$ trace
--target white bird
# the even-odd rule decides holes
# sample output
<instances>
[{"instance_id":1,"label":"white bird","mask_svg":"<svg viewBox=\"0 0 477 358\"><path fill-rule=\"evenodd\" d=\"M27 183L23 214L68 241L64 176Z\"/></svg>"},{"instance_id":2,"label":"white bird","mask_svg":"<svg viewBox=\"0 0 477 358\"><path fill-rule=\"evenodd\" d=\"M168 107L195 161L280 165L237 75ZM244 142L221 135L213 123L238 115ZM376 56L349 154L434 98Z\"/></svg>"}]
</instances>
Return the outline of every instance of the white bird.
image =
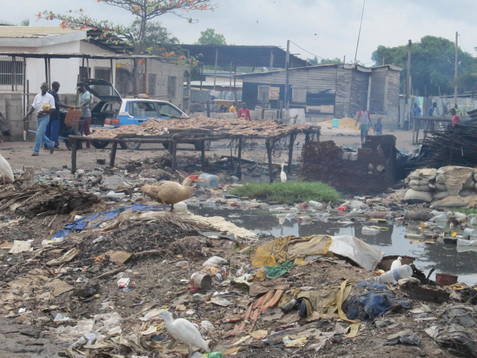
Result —
<instances>
[{"instance_id":1,"label":"white bird","mask_svg":"<svg viewBox=\"0 0 477 358\"><path fill-rule=\"evenodd\" d=\"M393 270L398 268L402 266L402 257L399 256L397 259L392 262L390 270Z\"/></svg>"},{"instance_id":2,"label":"white bird","mask_svg":"<svg viewBox=\"0 0 477 358\"><path fill-rule=\"evenodd\" d=\"M189 357L192 353L194 348L199 348L206 352L210 352L208 345L201 335L198 329L194 324L187 320L182 318L174 319L172 314L168 311L165 310L160 312L159 317L161 319L165 322L165 325L168 332L175 340L184 343L188 346L189 352Z\"/></svg>"},{"instance_id":3,"label":"white bird","mask_svg":"<svg viewBox=\"0 0 477 358\"><path fill-rule=\"evenodd\" d=\"M281 164L281 168L280 179L282 183L288 182L287 181L287 175L285 171L284 172L284 168L285 164L283 163Z\"/></svg>"}]
</instances>

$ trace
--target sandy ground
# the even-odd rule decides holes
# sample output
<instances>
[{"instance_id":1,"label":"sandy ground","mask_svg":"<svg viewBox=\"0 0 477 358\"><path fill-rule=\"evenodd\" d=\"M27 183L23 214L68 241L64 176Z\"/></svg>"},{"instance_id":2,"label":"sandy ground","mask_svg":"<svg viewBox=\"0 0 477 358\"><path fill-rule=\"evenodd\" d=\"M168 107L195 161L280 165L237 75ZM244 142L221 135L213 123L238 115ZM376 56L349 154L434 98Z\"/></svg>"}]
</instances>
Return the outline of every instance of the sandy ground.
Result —
<instances>
[{"instance_id":1,"label":"sandy ground","mask_svg":"<svg viewBox=\"0 0 477 358\"><path fill-rule=\"evenodd\" d=\"M13 168L17 169L28 168L69 168L71 165L71 152L66 149L63 143L60 144L60 149L51 155L46 151L42 151L39 157L31 157L33 142L4 142L0 144L0 153L9 161ZM145 158L164 154L166 151L161 145L145 145L140 151L126 150L119 150L116 159L118 164L124 163L130 160L138 160ZM85 149L78 152L78 168L90 169L98 166L97 159L105 159L108 163L110 150L109 148L100 150L92 148L93 149ZM412 143L412 132L408 131L395 131L384 133L396 136L398 149L407 151L416 148ZM320 141L333 140L340 145L358 148L360 144L360 138L358 136L321 135ZM262 162L266 162L266 153L263 143L258 143L256 146L247 148L243 154L243 158ZM213 143L211 150L207 152L207 157L226 155L230 155L230 149L227 142L221 142ZM274 154L274 162L278 164L285 161L287 156L287 150L281 150ZM298 161L301 155L301 146L304 141L300 136L297 140L297 147L294 153L294 160ZM193 151L184 151L179 153L189 155L194 154L198 156L200 153ZM186 147L189 145L182 145Z\"/></svg>"}]
</instances>

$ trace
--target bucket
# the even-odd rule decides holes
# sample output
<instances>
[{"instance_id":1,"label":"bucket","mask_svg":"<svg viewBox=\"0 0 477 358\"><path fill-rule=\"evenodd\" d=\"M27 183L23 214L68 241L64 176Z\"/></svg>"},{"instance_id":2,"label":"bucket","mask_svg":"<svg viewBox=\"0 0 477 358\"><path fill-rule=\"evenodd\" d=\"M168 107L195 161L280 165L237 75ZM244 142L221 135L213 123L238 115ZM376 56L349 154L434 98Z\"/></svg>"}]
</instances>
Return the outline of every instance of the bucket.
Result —
<instances>
[{"instance_id":1,"label":"bucket","mask_svg":"<svg viewBox=\"0 0 477 358\"><path fill-rule=\"evenodd\" d=\"M459 276L448 274L443 273L439 273L437 274L436 275L436 281L438 285L444 286L451 285L457 283L458 277Z\"/></svg>"},{"instance_id":2,"label":"bucket","mask_svg":"<svg viewBox=\"0 0 477 358\"><path fill-rule=\"evenodd\" d=\"M210 275L206 273L200 272L196 272L191 275L191 277L190 281L193 289L199 290L203 290L205 291L211 289L212 285L212 279Z\"/></svg>"}]
</instances>

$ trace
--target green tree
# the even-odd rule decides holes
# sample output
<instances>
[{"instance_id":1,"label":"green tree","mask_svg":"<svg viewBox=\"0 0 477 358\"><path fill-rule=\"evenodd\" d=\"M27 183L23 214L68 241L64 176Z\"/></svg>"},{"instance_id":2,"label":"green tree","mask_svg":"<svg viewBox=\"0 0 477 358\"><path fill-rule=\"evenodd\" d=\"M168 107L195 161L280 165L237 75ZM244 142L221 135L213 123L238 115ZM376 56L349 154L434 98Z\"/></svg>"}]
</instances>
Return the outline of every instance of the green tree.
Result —
<instances>
[{"instance_id":1,"label":"green tree","mask_svg":"<svg viewBox=\"0 0 477 358\"><path fill-rule=\"evenodd\" d=\"M179 40L167 31L168 30L158 22L151 22L147 24L145 34L143 41L144 52L157 55L172 51L176 52L176 53L180 51ZM137 20L128 28L131 43L137 43L139 40L140 28L140 24Z\"/></svg>"},{"instance_id":2,"label":"green tree","mask_svg":"<svg viewBox=\"0 0 477 358\"><path fill-rule=\"evenodd\" d=\"M226 41L224 35L217 33L214 29L210 28L209 28L204 31L201 32L201 36L199 38L197 42L197 44L204 45L226 45Z\"/></svg>"},{"instance_id":3,"label":"green tree","mask_svg":"<svg viewBox=\"0 0 477 358\"><path fill-rule=\"evenodd\" d=\"M307 59L308 63L310 63L310 65L330 64L342 64L342 60L338 58L323 58L320 60L315 56L316 57Z\"/></svg>"},{"instance_id":4,"label":"green tree","mask_svg":"<svg viewBox=\"0 0 477 358\"><path fill-rule=\"evenodd\" d=\"M136 25L130 26L124 26L115 24L107 20L96 20L89 16L81 9L76 12L70 11L66 14L60 14L50 11L46 11L40 12L37 16L40 18L45 18L49 20L59 20L61 26L71 28L94 29L97 33L101 33L104 38L116 37L129 43L134 49L134 53L144 53L146 49L146 44L148 25L155 19L167 13L174 13L180 10L188 11L197 10L209 10L210 0L95 0L99 2L128 11L132 16Z\"/></svg>"},{"instance_id":5,"label":"green tree","mask_svg":"<svg viewBox=\"0 0 477 358\"><path fill-rule=\"evenodd\" d=\"M455 48L454 43L444 38L429 36L424 36L419 43L411 44L412 63L411 70L412 86L415 94L420 95L432 95L449 94L453 93L454 75L454 56ZM407 57L407 45L392 47L379 46L372 56L373 60L376 65L389 64L397 65L403 69L401 73L402 78L401 83L401 90L404 91L405 84ZM459 87L460 91L470 90L474 87L472 77L475 70L476 62L472 56L468 53L458 49L459 65Z\"/></svg>"}]
</instances>

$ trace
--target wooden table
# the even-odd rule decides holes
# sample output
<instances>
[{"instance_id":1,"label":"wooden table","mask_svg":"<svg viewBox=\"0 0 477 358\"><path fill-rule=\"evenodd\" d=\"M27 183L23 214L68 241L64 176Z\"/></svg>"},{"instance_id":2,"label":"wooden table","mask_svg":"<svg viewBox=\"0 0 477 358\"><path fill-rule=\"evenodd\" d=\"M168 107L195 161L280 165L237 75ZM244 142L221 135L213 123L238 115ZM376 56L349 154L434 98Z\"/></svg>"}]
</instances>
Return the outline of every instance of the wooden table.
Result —
<instances>
[{"instance_id":1,"label":"wooden table","mask_svg":"<svg viewBox=\"0 0 477 358\"><path fill-rule=\"evenodd\" d=\"M110 157L109 166L114 168L116 158L117 148L119 143L149 143L160 144L164 143L168 144L168 149L172 157L172 168L176 170L177 164L177 158L178 144L191 143L199 143L201 148L196 150L201 152L200 158L202 168L205 168L205 152L206 142L210 142L227 139L237 141L237 165L235 168L238 176L241 177L241 162L243 147L245 140L265 140L268 162L268 169L270 182L273 182L273 169L272 154L276 143L284 138L288 138L288 162L287 171L290 172L293 156L293 152L295 140L298 134L305 134L305 142L319 138L320 131L320 127L314 127L304 130L294 130L275 136L255 136L233 135L211 135L199 137L190 137L173 135L153 136L120 136L113 138L88 137L75 135L68 137L72 144L71 157L71 172L75 173L77 169L77 154L80 143L94 140L111 142L112 143Z\"/></svg>"},{"instance_id":2,"label":"wooden table","mask_svg":"<svg viewBox=\"0 0 477 358\"><path fill-rule=\"evenodd\" d=\"M442 125L442 126L447 127L451 123L451 119L447 117L413 117L412 120L414 124L413 129L413 136L412 140L413 144L420 144L419 135L421 128L423 131L423 141L427 136L427 134L438 130L437 128Z\"/></svg>"}]
</instances>

